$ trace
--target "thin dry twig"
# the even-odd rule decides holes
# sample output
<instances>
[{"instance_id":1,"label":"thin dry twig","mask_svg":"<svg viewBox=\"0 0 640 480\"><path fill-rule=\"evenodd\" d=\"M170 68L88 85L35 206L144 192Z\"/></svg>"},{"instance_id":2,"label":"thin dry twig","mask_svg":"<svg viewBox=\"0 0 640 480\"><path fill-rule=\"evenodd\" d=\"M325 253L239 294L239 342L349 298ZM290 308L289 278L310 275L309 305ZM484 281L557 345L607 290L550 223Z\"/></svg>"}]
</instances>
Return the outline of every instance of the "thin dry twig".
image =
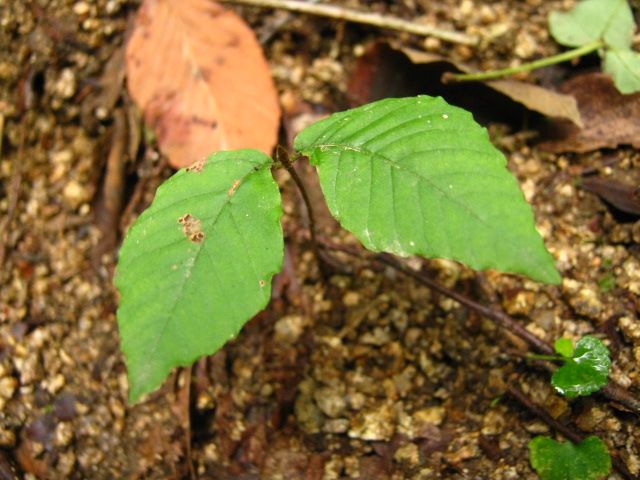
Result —
<instances>
[{"instance_id":1,"label":"thin dry twig","mask_svg":"<svg viewBox=\"0 0 640 480\"><path fill-rule=\"evenodd\" d=\"M179 408L181 408L182 426L184 430L185 452L185 459L188 466L190 480L197 480L197 477L192 458L192 452L191 411L191 388L193 369L193 365L191 365L182 369L184 384L180 389L178 396L178 400Z\"/></svg>"},{"instance_id":2,"label":"thin dry twig","mask_svg":"<svg viewBox=\"0 0 640 480\"><path fill-rule=\"evenodd\" d=\"M16 213L23 173L24 153L24 147L26 135L26 115L23 114L20 129L19 145L17 154L14 158L12 164L12 176L9 184L7 213L0 225L0 268L4 266L6 255L7 245L9 241L9 234L11 230L11 225L14 219ZM2 271L6 271L3 267Z\"/></svg>"},{"instance_id":3,"label":"thin dry twig","mask_svg":"<svg viewBox=\"0 0 640 480\"><path fill-rule=\"evenodd\" d=\"M411 269L388 254L373 254L373 260L387 265L414 279L420 283L450 298L488 318L506 330L513 333L525 341L536 351L543 354L554 354L555 352L551 345L531 333L514 319L500 310L489 308L473 300L438 283L422 273ZM610 400L619 404L635 412L640 414L640 401L625 389L610 381L608 385L601 389L598 393ZM362 253L358 249L342 245L338 245L320 238L319 244L324 248L343 252L356 257L361 257Z\"/></svg>"},{"instance_id":4,"label":"thin dry twig","mask_svg":"<svg viewBox=\"0 0 640 480\"><path fill-rule=\"evenodd\" d=\"M550 415L541 407L536 404L519 389L513 385L509 385L506 392L514 399L533 414L549 426L574 443L578 443L585 439L585 434L559 422ZM622 477L629 480L633 480L637 478L628 469L625 463L617 455L612 455L611 458L613 467L620 473Z\"/></svg>"},{"instance_id":5,"label":"thin dry twig","mask_svg":"<svg viewBox=\"0 0 640 480\"><path fill-rule=\"evenodd\" d=\"M458 32L446 30L419 23L409 21L395 17L387 16L376 13L366 12L350 9L336 5L311 3L299 0L221 0L224 2L279 9L314 15L327 17L335 19L375 26L381 28L393 30L424 36L432 37L453 43L474 46L480 42L477 37Z\"/></svg>"}]
</instances>

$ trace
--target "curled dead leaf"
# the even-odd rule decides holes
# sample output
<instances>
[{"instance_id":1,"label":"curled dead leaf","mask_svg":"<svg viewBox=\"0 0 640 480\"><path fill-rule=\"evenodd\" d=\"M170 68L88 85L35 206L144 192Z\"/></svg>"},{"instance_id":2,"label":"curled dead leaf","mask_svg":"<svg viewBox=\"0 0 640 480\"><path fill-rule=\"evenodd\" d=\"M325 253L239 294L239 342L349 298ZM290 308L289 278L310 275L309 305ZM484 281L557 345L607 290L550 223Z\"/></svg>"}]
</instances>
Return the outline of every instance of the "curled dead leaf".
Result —
<instances>
[{"instance_id":1,"label":"curled dead leaf","mask_svg":"<svg viewBox=\"0 0 640 480\"><path fill-rule=\"evenodd\" d=\"M443 84L441 78L444 73L454 70L468 72L471 68L441 56L418 50L377 41L369 47L366 52L359 60L348 87L348 93L353 105L358 105L389 96L407 96L423 93L443 96L450 102L467 109L477 114L490 111L490 118L504 121L513 116L513 106L518 105L547 116L570 121L580 127L582 122L576 101L572 96L553 91L530 83L511 80L503 80L481 83L453 83Z\"/></svg>"},{"instance_id":2,"label":"curled dead leaf","mask_svg":"<svg viewBox=\"0 0 640 480\"><path fill-rule=\"evenodd\" d=\"M614 148L620 145L628 144L640 149L640 93L624 95L617 90L610 76L602 73L590 73L571 78L561 86L561 91L570 94L576 98L584 123L584 129L578 129L571 125L557 123L553 125L551 130L552 138L540 144L543 149L555 152L586 152L603 148Z\"/></svg>"},{"instance_id":3,"label":"curled dead leaf","mask_svg":"<svg viewBox=\"0 0 640 480\"><path fill-rule=\"evenodd\" d=\"M252 30L234 13L209 0L145 0L137 14L133 31L126 48L127 84L132 97L143 112L145 121L155 132L161 149L167 156L172 167L184 167L214 151L243 148L255 148L270 154L277 140L280 112L277 93L265 58Z\"/></svg>"}]
</instances>

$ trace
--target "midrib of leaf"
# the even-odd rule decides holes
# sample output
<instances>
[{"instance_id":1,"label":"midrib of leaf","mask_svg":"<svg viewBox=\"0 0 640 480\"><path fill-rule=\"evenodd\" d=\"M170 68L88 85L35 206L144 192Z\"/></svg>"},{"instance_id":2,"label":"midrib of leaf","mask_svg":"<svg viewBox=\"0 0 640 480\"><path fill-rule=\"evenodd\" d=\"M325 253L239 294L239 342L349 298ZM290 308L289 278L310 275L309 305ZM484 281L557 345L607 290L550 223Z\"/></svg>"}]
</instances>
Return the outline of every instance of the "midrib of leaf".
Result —
<instances>
[{"instance_id":1,"label":"midrib of leaf","mask_svg":"<svg viewBox=\"0 0 640 480\"><path fill-rule=\"evenodd\" d=\"M627 0L618 0L618 3L616 7L614 7L614 10L607 20L607 21L600 35L600 39L602 40L603 39L605 34L609 29L611 23L617 14L619 13L620 9L624 7Z\"/></svg>"},{"instance_id":2,"label":"midrib of leaf","mask_svg":"<svg viewBox=\"0 0 640 480\"><path fill-rule=\"evenodd\" d=\"M451 197L446 191L440 188L429 179L418 172L399 164L390 158L383 154L378 152L374 152L365 148L336 143L332 144L320 144L317 148L338 148L342 150L339 152L338 163L341 158L345 150L355 151L355 152L380 158L385 162L393 169L397 169L401 171L410 173L437 191L448 200L458 205L468 213L475 218L485 227L489 227L489 224L487 223L472 210L469 210L468 206L458 201L455 197ZM430 150L426 150L418 153L430 153ZM339 171L339 162L335 171ZM451 174L449 173L438 176L446 176ZM337 181L334 184L334 189L336 189ZM370 181L370 192L371 189L372 181ZM334 197L337 197L335 190L334 191ZM371 177L373 180L373 168ZM468 174L470 172L459 172ZM335 176L338 177L338 172Z\"/></svg>"},{"instance_id":3,"label":"midrib of leaf","mask_svg":"<svg viewBox=\"0 0 640 480\"><path fill-rule=\"evenodd\" d=\"M339 149L336 169L336 178L334 182L334 198L338 198L337 191L342 156L345 151L352 151L364 155L369 155L379 158L387 164L392 172L396 169L414 176L420 181L425 183L439 194L437 206L441 218L446 218L443 212L443 201L448 201L457 206L474 218L486 230L492 230L491 225L475 211L470 209L468 205L463 203L447 191L440 188L428 178L412 169L398 163L383 153L371 151L361 146L357 147L349 144L337 143L322 143L316 144L311 148L328 149ZM371 201L367 207L367 220L365 234L370 244L372 243L368 228L370 216ZM481 172L466 172L447 172L437 176L440 178L454 174L468 174L487 175ZM508 236L506 243L516 250L520 250L519 244L515 238ZM370 201L374 177L372 165L371 176L369 183L369 199ZM393 218L394 226L395 243L398 244L398 233L395 223L395 211ZM461 148L484 155L488 152L465 148ZM467 252L477 263L477 257L474 251ZM413 153L414 154L431 153L432 149ZM456 148L450 147L436 150L459 150ZM443 228L448 229L448 222L443 222ZM425 219L424 212L420 203L422 218ZM424 238L425 233L424 225L421 225ZM450 251L448 255L440 254L444 257L450 256ZM503 191L495 194L505 194ZM394 196L394 210L396 202Z\"/></svg>"},{"instance_id":4,"label":"midrib of leaf","mask_svg":"<svg viewBox=\"0 0 640 480\"><path fill-rule=\"evenodd\" d=\"M175 300L172 302L169 314L164 316L165 319L149 353L149 357L153 358L157 352L162 338L170 322L174 315L176 308L179 303L186 284L189 279L201 253L203 251L206 241L206 237L204 241L197 245L196 253L191 257L193 260L182 276L179 288L179 294L175 296ZM206 225L207 228L201 229L208 232L218 220L233 198L243 188L245 184L244 180L251 175L257 173L269 164L261 166L258 170L251 168L245 175L241 177L240 182L233 196L228 196L222 204L218 212ZM148 374L149 366L152 361L146 361L140 375L146 378ZM254 273L256 273L255 265L252 258L251 263ZM215 195L214 191L198 195ZM230 214L237 232L239 232L231 213ZM170 205L164 208L169 208L175 205ZM190 200L194 197L190 197L185 200ZM242 234L238 236L242 239ZM215 269L211 270L215 273Z\"/></svg>"},{"instance_id":5,"label":"midrib of leaf","mask_svg":"<svg viewBox=\"0 0 640 480\"><path fill-rule=\"evenodd\" d=\"M189 39L188 30L187 26L181 19L179 14L173 14L181 26L179 30L184 38L183 44L185 45L185 53L189 61L198 73L197 77L191 73L191 78L195 81L204 84L205 93L210 100L213 107L217 113L218 125L221 141L220 150L225 150L229 149L229 145L227 141L226 129L222 120L223 116L220 115L221 110L216 98L211 92L204 80L205 76L200 68ZM172 1L168 1L168 5L171 5L171 9L175 9Z\"/></svg>"},{"instance_id":6,"label":"midrib of leaf","mask_svg":"<svg viewBox=\"0 0 640 480\"><path fill-rule=\"evenodd\" d=\"M618 60L620 63L624 68L632 77L636 78L639 83L640 81L640 75L637 74L635 70L631 68L622 56L618 55L617 56ZM614 49L613 53L615 54L619 52L620 50L615 51Z\"/></svg>"}]
</instances>

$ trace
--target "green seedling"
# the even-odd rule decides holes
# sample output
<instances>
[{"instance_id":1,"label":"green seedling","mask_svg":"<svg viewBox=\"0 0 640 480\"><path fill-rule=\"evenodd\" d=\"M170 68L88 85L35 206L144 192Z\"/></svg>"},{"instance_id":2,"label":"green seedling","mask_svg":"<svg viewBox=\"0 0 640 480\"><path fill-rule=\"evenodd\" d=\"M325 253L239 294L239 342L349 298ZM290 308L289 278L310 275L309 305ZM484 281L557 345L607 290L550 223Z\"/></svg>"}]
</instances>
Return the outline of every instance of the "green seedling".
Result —
<instances>
[{"instance_id":1,"label":"green seedling","mask_svg":"<svg viewBox=\"0 0 640 480\"><path fill-rule=\"evenodd\" d=\"M597 436L591 436L579 443L565 442L558 442L548 437L538 436L529 442L530 462L542 480L596 480L601 479L608 475L611 469L611 459L605 444Z\"/></svg>"},{"instance_id":2,"label":"green seedling","mask_svg":"<svg viewBox=\"0 0 640 480\"><path fill-rule=\"evenodd\" d=\"M589 395L599 390L607 384L611 361L608 349L601 340L590 336L585 336L576 343L575 351L571 339L563 338L556 340L554 347L559 356L531 354L530 358L564 362L564 365L554 372L551 382L558 393L569 398Z\"/></svg>"},{"instance_id":3,"label":"green seedling","mask_svg":"<svg viewBox=\"0 0 640 480\"><path fill-rule=\"evenodd\" d=\"M491 144L485 129L476 124L469 113L438 98L421 96L413 98L387 99L333 115L303 130L295 140L295 158L305 155L316 168L329 209L342 226L354 234L367 249L404 256L415 255L453 259L476 269L493 269L525 275L537 281L557 284L561 279L535 228L533 214L512 174L507 170L505 157ZM272 276L280 270L283 257L280 192L270 172L279 164L257 150L219 152L177 173L160 186L152 204L131 227L123 243L115 279L121 298L117 316L130 387L129 398L131 403L160 386L173 367L191 365L199 356L212 354L235 336L246 322L269 302Z\"/></svg>"},{"instance_id":4,"label":"green seedling","mask_svg":"<svg viewBox=\"0 0 640 480\"><path fill-rule=\"evenodd\" d=\"M577 479L594 480L602 478L607 475L611 468L611 459L604 443L597 436L591 436L579 443L566 442L559 443L549 437L537 436L529 442L530 462L542 480L570 480ZM607 384L611 362L608 349L599 339L586 335L577 342L575 349L571 340L566 338L557 339L553 346L558 356L546 355L530 355L534 358L565 362L553 375L551 383L559 393L569 398L589 395L599 390Z\"/></svg>"},{"instance_id":5,"label":"green seedling","mask_svg":"<svg viewBox=\"0 0 640 480\"><path fill-rule=\"evenodd\" d=\"M488 72L468 74L447 74L446 79L457 81L484 81L541 68L575 59L597 51L601 58L603 71L611 75L618 90L625 95L640 91L640 53L632 49L633 37L636 27L631 9L626 0L582 0L571 10L567 12L552 11L549 17L549 30L554 39L560 44L574 49L562 53L518 66Z\"/></svg>"}]
</instances>

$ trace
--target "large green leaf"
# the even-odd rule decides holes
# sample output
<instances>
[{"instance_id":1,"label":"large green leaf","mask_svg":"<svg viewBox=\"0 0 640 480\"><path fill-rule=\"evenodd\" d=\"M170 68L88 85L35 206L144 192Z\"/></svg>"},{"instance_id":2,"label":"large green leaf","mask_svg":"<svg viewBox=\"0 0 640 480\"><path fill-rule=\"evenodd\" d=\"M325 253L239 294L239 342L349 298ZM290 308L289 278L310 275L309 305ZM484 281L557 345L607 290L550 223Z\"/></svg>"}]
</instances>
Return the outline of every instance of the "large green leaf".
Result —
<instances>
[{"instance_id":1,"label":"large green leaf","mask_svg":"<svg viewBox=\"0 0 640 480\"><path fill-rule=\"evenodd\" d=\"M612 48L627 49L631 46L635 24L631 10L626 0L582 0L571 10L567 12L551 12L549 19L549 28L552 35L558 43L566 46L577 47L602 39L606 45Z\"/></svg>"},{"instance_id":2,"label":"large green leaf","mask_svg":"<svg viewBox=\"0 0 640 480\"><path fill-rule=\"evenodd\" d=\"M560 277L534 226L532 211L523 196L514 177L507 171L505 157L490 143L486 130L477 125L467 111L449 105L441 98L421 96L413 98L387 99L333 115L305 129L295 140L295 148L309 157L318 170L322 188L332 214L369 249L403 255L414 254L458 260L476 269L493 268L526 275L539 281L557 283Z\"/></svg>"},{"instance_id":3,"label":"large green leaf","mask_svg":"<svg viewBox=\"0 0 640 480\"><path fill-rule=\"evenodd\" d=\"M125 355L130 385L130 401L135 402L140 396L157 388L174 367L189 365L200 356L213 353L237 334L245 322L266 305L270 297L272 275L280 270L283 254L283 238L280 222L281 211L279 190L270 173L271 158L255 150L243 150L232 152L221 152L209 157L206 163L178 172L160 187L152 204L130 229L122 247L115 280L121 295L120 306L117 313L123 351Z\"/></svg>"},{"instance_id":4,"label":"large green leaf","mask_svg":"<svg viewBox=\"0 0 640 480\"><path fill-rule=\"evenodd\" d=\"M605 51L603 70L611 75L618 90L624 94L632 94L640 91L640 53L630 50L616 50L614 49Z\"/></svg>"},{"instance_id":5,"label":"large green leaf","mask_svg":"<svg viewBox=\"0 0 640 480\"><path fill-rule=\"evenodd\" d=\"M569 398L588 395L599 390L608 383L608 378L611 361L608 349L599 339L586 335L577 342L575 350L564 341L557 341L555 345L556 352L565 357L565 364L552 375L552 384L558 392Z\"/></svg>"},{"instance_id":6,"label":"large green leaf","mask_svg":"<svg viewBox=\"0 0 640 480\"><path fill-rule=\"evenodd\" d=\"M605 444L597 436L591 436L576 444L569 442L560 443L550 438L542 436L537 436L529 442L530 462L542 480L597 480L605 477L611 469L611 459Z\"/></svg>"}]
</instances>

